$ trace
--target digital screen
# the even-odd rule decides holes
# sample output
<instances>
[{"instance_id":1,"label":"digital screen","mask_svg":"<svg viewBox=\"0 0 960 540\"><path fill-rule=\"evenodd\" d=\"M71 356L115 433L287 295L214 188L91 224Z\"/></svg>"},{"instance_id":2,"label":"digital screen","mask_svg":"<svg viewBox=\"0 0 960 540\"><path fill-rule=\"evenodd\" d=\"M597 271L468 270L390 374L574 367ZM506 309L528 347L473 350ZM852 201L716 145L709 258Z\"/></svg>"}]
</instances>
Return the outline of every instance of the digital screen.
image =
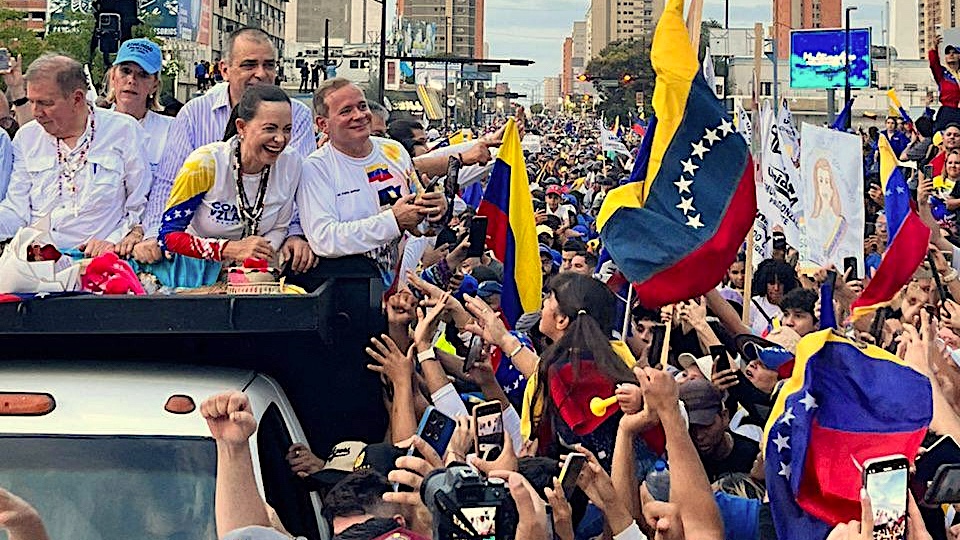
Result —
<instances>
[{"instance_id":1,"label":"digital screen","mask_svg":"<svg viewBox=\"0 0 960 540\"><path fill-rule=\"evenodd\" d=\"M867 478L867 493L870 499L874 517L874 539L900 540L904 538L906 528L907 486L908 470L903 468L870 473Z\"/></svg>"},{"instance_id":2,"label":"digital screen","mask_svg":"<svg viewBox=\"0 0 960 540\"><path fill-rule=\"evenodd\" d=\"M479 537L485 540L494 540L496 536L496 507L475 507L471 508L462 508L461 510Z\"/></svg>"},{"instance_id":3,"label":"digital screen","mask_svg":"<svg viewBox=\"0 0 960 540\"><path fill-rule=\"evenodd\" d=\"M477 423L478 453L481 458L488 459L492 452L498 455L503 445L503 440L504 434L502 416L501 412L477 417Z\"/></svg>"},{"instance_id":4,"label":"digital screen","mask_svg":"<svg viewBox=\"0 0 960 540\"><path fill-rule=\"evenodd\" d=\"M792 31L790 47L790 87L795 88L808 88L812 89L841 88L845 85L844 51L845 45L845 31L841 29ZM871 66L870 48L871 42L871 34L869 29L850 29L850 85L854 88L865 88L870 86Z\"/></svg>"}]
</instances>

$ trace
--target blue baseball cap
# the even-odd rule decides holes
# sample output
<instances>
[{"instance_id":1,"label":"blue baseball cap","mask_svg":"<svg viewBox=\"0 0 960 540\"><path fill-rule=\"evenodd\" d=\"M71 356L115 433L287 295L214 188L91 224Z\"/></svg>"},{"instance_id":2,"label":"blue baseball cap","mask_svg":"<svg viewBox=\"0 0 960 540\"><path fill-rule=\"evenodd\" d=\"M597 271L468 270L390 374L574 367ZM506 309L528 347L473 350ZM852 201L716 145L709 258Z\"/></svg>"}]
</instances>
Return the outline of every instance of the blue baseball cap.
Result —
<instances>
[{"instance_id":1,"label":"blue baseball cap","mask_svg":"<svg viewBox=\"0 0 960 540\"><path fill-rule=\"evenodd\" d=\"M146 72L151 75L157 74L162 69L162 56L160 48L156 43L144 38L129 39L121 45L116 58L113 64L120 64L126 62L133 62L139 65Z\"/></svg>"},{"instance_id":2,"label":"blue baseball cap","mask_svg":"<svg viewBox=\"0 0 960 540\"><path fill-rule=\"evenodd\" d=\"M502 294L502 287L500 283L496 281L489 280L479 283L477 295L482 298L486 298L494 294Z\"/></svg>"}]
</instances>

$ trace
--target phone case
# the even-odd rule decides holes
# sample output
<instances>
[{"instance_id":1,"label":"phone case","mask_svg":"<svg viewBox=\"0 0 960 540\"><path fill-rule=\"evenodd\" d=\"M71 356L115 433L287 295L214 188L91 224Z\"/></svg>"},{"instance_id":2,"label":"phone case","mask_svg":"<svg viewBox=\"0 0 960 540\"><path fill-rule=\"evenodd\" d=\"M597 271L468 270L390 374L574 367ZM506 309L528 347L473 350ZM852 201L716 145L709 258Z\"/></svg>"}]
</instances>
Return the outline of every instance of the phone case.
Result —
<instances>
[{"instance_id":1,"label":"phone case","mask_svg":"<svg viewBox=\"0 0 960 540\"><path fill-rule=\"evenodd\" d=\"M442 458L451 439L456 427L456 422L430 405L425 412L418 427L417 434L435 450Z\"/></svg>"}]
</instances>

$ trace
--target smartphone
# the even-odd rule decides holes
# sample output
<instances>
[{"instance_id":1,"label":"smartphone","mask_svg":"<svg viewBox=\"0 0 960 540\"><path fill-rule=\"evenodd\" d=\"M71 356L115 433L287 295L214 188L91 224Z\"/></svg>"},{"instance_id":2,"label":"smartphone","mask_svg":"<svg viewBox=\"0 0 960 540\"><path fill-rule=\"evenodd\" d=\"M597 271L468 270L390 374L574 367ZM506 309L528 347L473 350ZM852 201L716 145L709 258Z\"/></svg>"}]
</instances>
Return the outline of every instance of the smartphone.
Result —
<instances>
[{"instance_id":1,"label":"smartphone","mask_svg":"<svg viewBox=\"0 0 960 540\"><path fill-rule=\"evenodd\" d=\"M714 345L709 347L709 352L713 360L713 369L714 373L730 369L731 367L730 361L726 349L723 345Z\"/></svg>"},{"instance_id":2,"label":"smartphone","mask_svg":"<svg viewBox=\"0 0 960 540\"><path fill-rule=\"evenodd\" d=\"M872 222L865 223L865 231L864 233L866 238L876 235L876 224Z\"/></svg>"},{"instance_id":3,"label":"smartphone","mask_svg":"<svg viewBox=\"0 0 960 540\"><path fill-rule=\"evenodd\" d=\"M445 415L432 406L428 406L425 411L419 425L416 433L425 441L442 457L444 454L456 427L456 421ZM407 455L413 455L415 451L412 445Z\"/></svg>"},{"instance_id":4,"label":"smartphone","mask_svg":"<svg viewBox=\"0 0 960 540\"><path fill-rule=\"evenodd\" d=\"M911 487L916 501L927 504L927 493L941 465L960 463L960 447L951 436L945 435L939 439L922 454L917 457L915 463L916 469L911 478Z\"/></svg>"},{"instance_id":5,"label":"smartphone","mask_svg":"<svg viewBox=\"0 0 960 540\"><path fill-rule=\"evenodd\" d=\"M475 216L471 222L469 232L469 240L470 246L467 252L467 257L478 257L482 256L485 250L488 220L486 216Z\"/></svg>"},{"instance_id":6,"label":"smartphone","mask_svg":"<svg viewBox=\"0 0 960 540\"><path fill-rule=\"evenodd\" d=\"M474 447L476 455L485 461L494 461L501 453L504 446L504 431L502 413L502 407L499 401L489 401L477 405L473 410L473 414L475 430L474 435Z\"/></svg>"},{"instance_id":7,"label":"smartphone","mask_svg":"<svg viewBox=\"0 0 960 540\"><path fill-rule=\"evenodd\" d=\"M665 324L657 323L651 326L651 342L648 355L648 362L650 366L658 366L662 354L662 350L665 345L665 338L666 328Z\"/></svg>"},{"instance_id":8,"label":"smartphone","mask_svg":"<svg viewBox=\"0 0 960 540\"><path fill-rule=\"evenodd\" d=\"M8 73L11 71L10 60L10 54L8 48L0 48L0 73Z\"/></svg>"},{"instance_id":9,"label":"smartphone","mask_svg":"<svg viewBox=\"0 0 960 540\"><path fill-rule=\"evenodd\" d=\"M857 271L857 259L854 255L850 257L845 257L843 260L844 275L846 275L848 271L849 273L847 281L854 281L859 279Z\"/></svg>"},{"instance_id":10,"label":"smartphone","mask_svg":"<svg viewBox=\"0 0 960 540\"><path fill-rule=\"evenodd\" d=\"M942 464L936 472L928 490L926 492L923 502L925 505L938 507L944 504L953 504L960 503L960 463Z\"/></svg>"},{"instance_id":11,"label":"smartphone","mask_svg":"<svg viewBox=\"0 0 960 540\"><path fill-rule=\"evenodd\" d=\"M587 461L586 455L578 452L571 452L566 458L563 465L558 479L564 492L565 497L569 500L572 496L577 485L577 481L580 474Z\"/></svg>"},{"instance_id":12,"label":"smartphone","mask_svg":"<svg viewBox=\"0 0 960 540\"><path fill-rule=\"evenodd\" d=\"M906 532L908 461L904 455L891 455L867 460L863 465L863 485L872 503L874 524L874 539L904 540Z\"/></svg>"},{"instance_id":13,"label":"smartphone","mask_svg":"<svg viewBox=\"0 0 960 540\"><path fill-rule=\"evenodd\" d=\"M424 188L424 193L430 193L434 192L436 187L439 183L442 178L438 176L434 176Z\"/></svg>"},{"instance_id":14,"label":"smartphone","mask_svg":"<svg viewBox=\"0 0 960 540\"><path fill-rule=\"evenodd\" d=\"M924 178L928 179L932 179L934 176L933 170L933 166L930 164L923 166L922 171Z\"/></svg>"},{"instance_id":15,"label":"smartphone","mask_svg":"<svg viewBox=\"0 0 960 540\"><path fill-rule=\"evenodd\" d=\"M483 343L482 339L478 336L475 335L471 337L467 355L464 360L463 373L468 373L472 368L482 353Z\"/></svg>"}]
</instances>

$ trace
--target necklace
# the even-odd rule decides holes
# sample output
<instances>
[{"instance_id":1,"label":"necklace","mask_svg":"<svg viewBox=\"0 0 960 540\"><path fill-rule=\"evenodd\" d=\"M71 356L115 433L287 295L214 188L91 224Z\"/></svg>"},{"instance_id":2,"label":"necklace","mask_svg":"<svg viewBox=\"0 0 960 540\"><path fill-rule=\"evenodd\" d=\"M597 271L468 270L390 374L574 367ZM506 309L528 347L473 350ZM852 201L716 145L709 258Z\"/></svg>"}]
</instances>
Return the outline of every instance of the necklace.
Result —
<instances>
[{"instance_id":1,"label":"necklace","mask_svg":"<svg viewBox=\"0 0 960 540\"><path fill-rule=\"evenodd\" d=\"M56 139L57 158L59 167L58 185L59 199L63 198L65 187L72 199L74 217L78 216L76 175L88 165L88 156L95 134L95 117L93 107L88 104L90 128L89 135L83 141L78 141L78 145L72 150L67 151L61 137Z\"/></svg>"},{"instance_id":2,"label":"necklace","mask_svg":"<svg viewBox=\"0 0 960 540\"><path fill-rule=\"evenodd\" d=\"M239 140L235 140L234 165L237 187L237 205L243 228L243 237L257 235L264 208L265 195L271 166L267 165L261 172L257 195L254 204L250 205L247 199L243 181Z\"/></svg>"}]
</instances>

